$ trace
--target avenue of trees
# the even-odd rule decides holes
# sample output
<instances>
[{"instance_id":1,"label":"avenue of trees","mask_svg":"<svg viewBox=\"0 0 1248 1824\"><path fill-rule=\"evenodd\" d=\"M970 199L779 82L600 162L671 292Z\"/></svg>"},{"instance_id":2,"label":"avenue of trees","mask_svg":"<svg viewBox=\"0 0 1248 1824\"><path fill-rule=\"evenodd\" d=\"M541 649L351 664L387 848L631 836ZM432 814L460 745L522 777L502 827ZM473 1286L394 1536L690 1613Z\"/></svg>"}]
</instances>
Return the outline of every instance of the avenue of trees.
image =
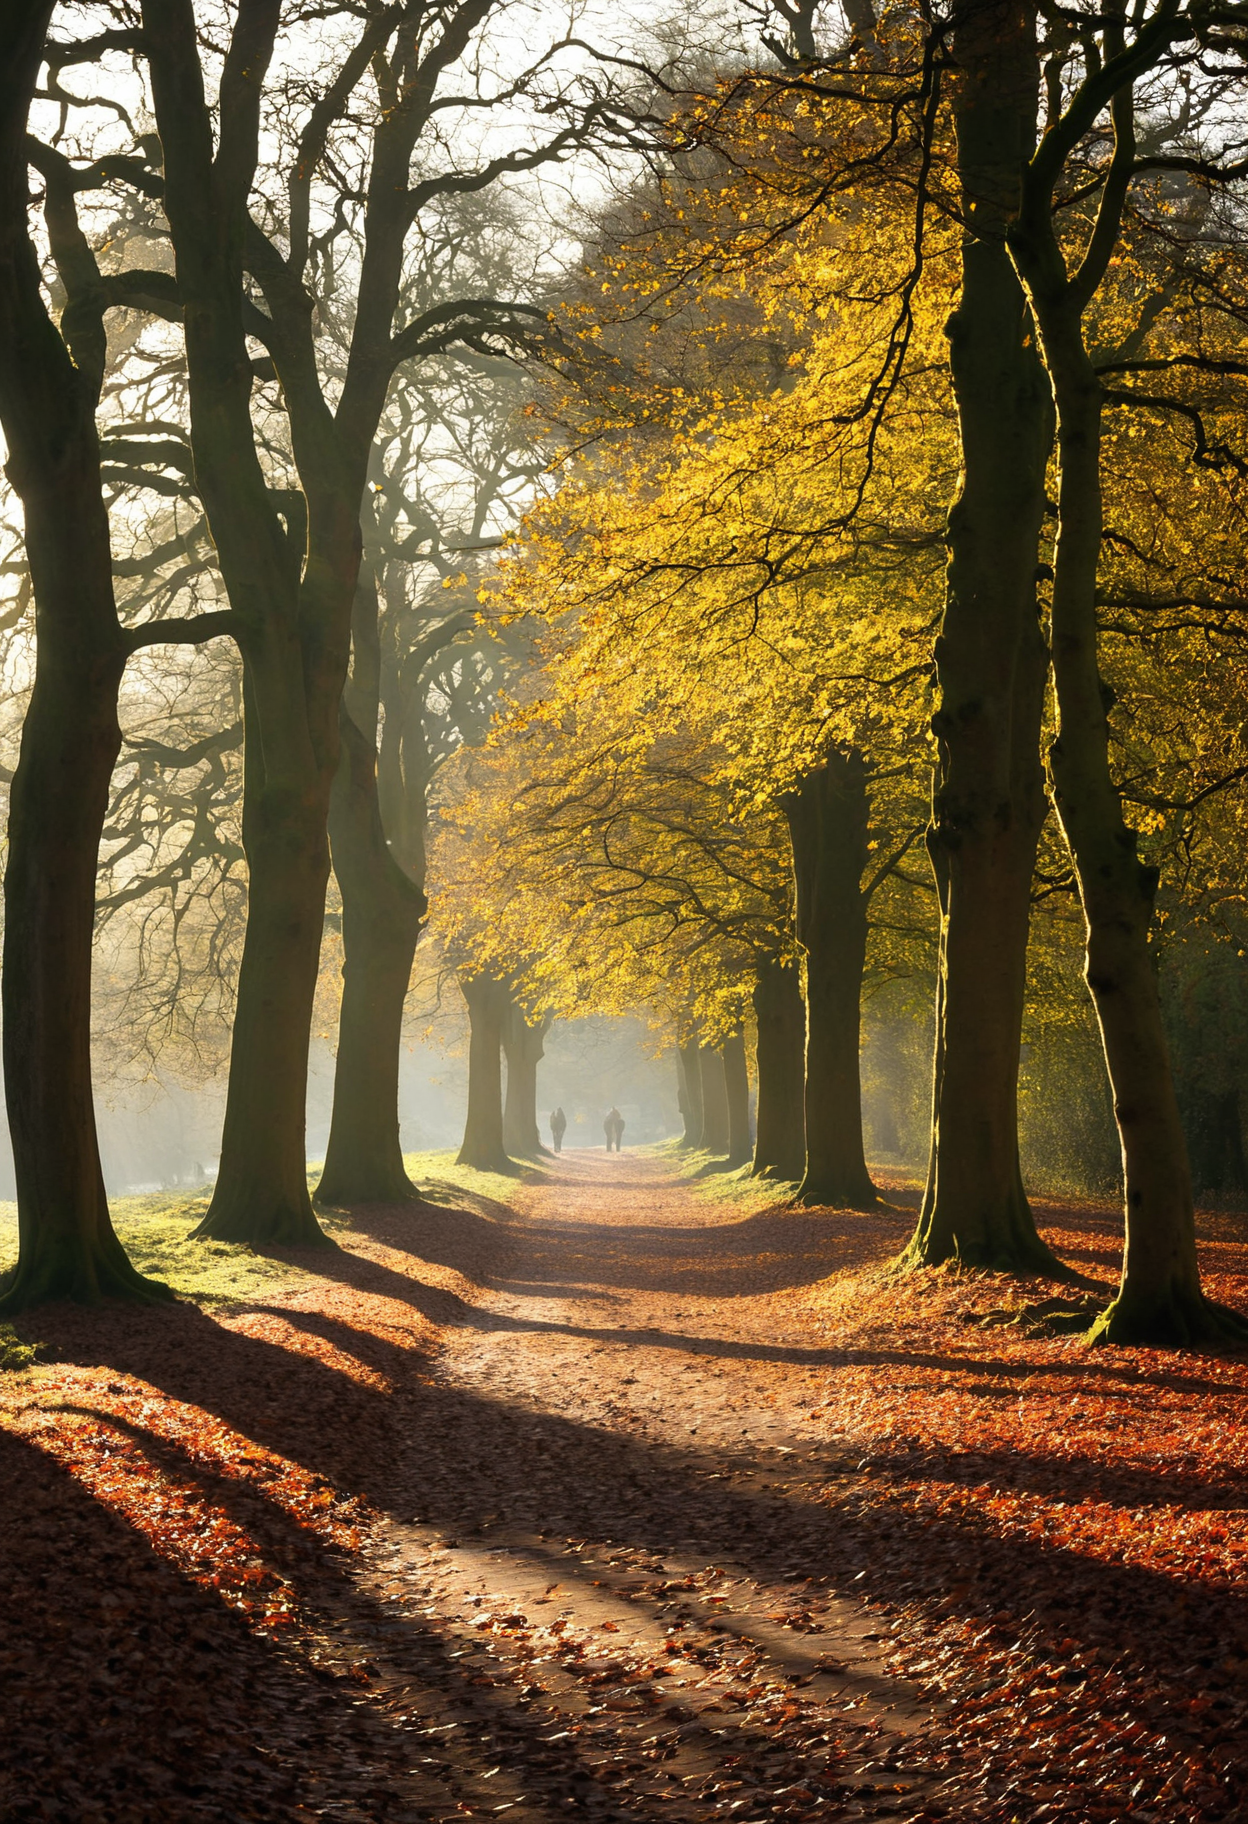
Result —
<instances>
[{"instance_id":1,"label":"avenue of trees","mask_svg":"<svg viewBox=\"0 0 1248 1824\"><path fill-rule=\"evenodd\" d=\"M802 4L691 17L687 39L640 17L604 28L493 0L306 8L264 0L58 6L13 0L0 23L0 418L8 453L2 640L21 749L10 781L2 994L6 1093L17 1180L21 1254L0 1311L58 1296L156 1298L112 1233L95 1136L91 1028L106 955L116 1023L153 1054L229 1030L229 1084L218 1175L200 1235L256 1245L327 1245L308 1185L303 1110L317 996L338 1008L334 1107L320 1202L419 1201L398 1145L399 1045L417 945L463 997L471 1030L463 1164L500 1172L538 1151L537 1066L553 1018L643 1010L676 1060L685 1142L815 1205L873 1209L860 1080L864 1004L935 1005L929 1160L920 1216L898 1270L964 1267L1067 1276L1036 1226L1020 1164L1020 1060L1039 1034L1095 1029L1121 1162L1125 1249L1118 1297L1091 1316L1078 1297L1051 1318L1103 1342L1238 1342L1246 1324L1201 1291L1193 1186L1246 1191L1239 1093L1245 978L1248 267L1247 12L1174 0L1094 7L958 0L947 10Z\"/></svg>"}]
</instances>

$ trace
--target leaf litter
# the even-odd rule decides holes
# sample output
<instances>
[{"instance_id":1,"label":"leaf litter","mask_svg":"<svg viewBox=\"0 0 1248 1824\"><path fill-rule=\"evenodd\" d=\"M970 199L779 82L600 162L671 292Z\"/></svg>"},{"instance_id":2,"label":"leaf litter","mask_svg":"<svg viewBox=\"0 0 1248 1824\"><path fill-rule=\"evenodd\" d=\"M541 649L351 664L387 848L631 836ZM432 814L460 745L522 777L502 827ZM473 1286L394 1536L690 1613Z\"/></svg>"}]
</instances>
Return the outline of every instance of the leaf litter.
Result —
<instances>
[{"instance_id":1,"label":"leaf litter","mask_svg":"<svg viewBox=\"0 0 1248 1824\"><path fill-rule=\"evenodd\" d=\"M0 1641L10 1706L0 1766L0 1814L9 1819L347 1818L942 1819L1229 1820L1247 1814L1245 1554L1248 1550L1247 1364L1232 1356L1084 1350L1078 1342L968 1324L968 1315L1055 1290L958 1272L895 1281L882 1272L911 1221L902 1208L868 1216L710 1203L657 1158L571 1155L522 1184L439 1186L436 1205L356 1211L336 1255L229 1266L232 1297L145 1311L44 1308L12 1346L43 1342L42 1365L4 1377L0 1401L11 1596ZM1056 1251L1108 1281L1116 1248L1108 1212L1046 1211ZM1244 1307L1248 1253L1226 1218L1203 1243L1213 1295Z\"/></svg>"}]
</instances>

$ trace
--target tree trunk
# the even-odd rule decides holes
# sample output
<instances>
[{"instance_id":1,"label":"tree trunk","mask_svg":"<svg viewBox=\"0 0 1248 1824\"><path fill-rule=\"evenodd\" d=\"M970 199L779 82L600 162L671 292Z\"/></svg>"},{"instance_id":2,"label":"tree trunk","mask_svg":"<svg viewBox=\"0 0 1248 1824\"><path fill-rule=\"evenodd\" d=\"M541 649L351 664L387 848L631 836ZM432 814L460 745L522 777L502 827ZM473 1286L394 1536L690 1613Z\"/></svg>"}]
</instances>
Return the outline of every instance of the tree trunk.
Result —
<instances>
[{"instance_id":1,"label":"tree trunk","mask_svg":"<svg viewBox=\"0 0 1248 1824\"><path fill-rule=\"evenodd\" d=\"M749 1112L749 1082L744 1033L740 1029L726 1040L721 1050L725 1082L729 1129L728 1164L730 1168L743 1165L749 1161L752 1151Z\"/></svg>"},{"instance_id":2,"label":"tree trunk","mask_svg":"<svg viewBox=\"0 0 1248 1824\"><path fill-rule=\"evenodd\" d=\"M805 953L807 1022L804 1103L806 1162L798 1196L802 1203L855 1208L872 1208L878 1200L866 1166L863 1146L860 1075L860 1004L869 925L861 881L867 857L868 806L865 763L859 753L834 754L786 797L785 808L792 842L798 937Z\"/></svg>"},{"instance_id":3,"label":"tree trunk","mask_svg":"<svg viewBox=\"0 0 1248 1824\"><path fill-rule=\"evenodd\" d=\"M243 843L249 870L248 909L217 1185L198 1235L262 1245L329 1245L312 1212L305 1157L306 1072L328 877L327 808L339 760L338 707L347 671L360 548L359 509L368 449L350 455L318 384L308 299L302 288L271 331L304 499L302 513L281 517L271 496L252 417L253 371L244 322L243 251L259 144L261 98L280 14L274 0L235 10L229 50L221 62L215 139L192 7L142 1L144 40L164 161L164 201L182 304L195 477L235 620L244 669L245 729Z\"/></svg>"},{"instance_id":4,"label":"tree trunk","mask_svg":"<svg viewBox=\"0 0 1248 1824\"><path fill-rule=\"evenodd\" d=\"M544 1038L550 1026L549 1015L530 1022L521 1005L512 997L502 1028L502 1043L507 1063L506 1090L503 1115L503 1137L505 1149L509 1154L524 1158L539 1158L546 1150L541 1142L537 1111L537 1066L544 1054Z\"/></svg>"},{"instance_id":5,"label":"tree trunk","mask_svg":"<svg viewBox=\"0 0 1248 1824\"><path fill-rule=\"evenodd\" d=\"M127 1258L111 1226L98 1152L90 1058L92 946L98 854L112 768L121 742L116 703L126 655L113 594L108 514L103 501L94 415L103 360L103 326L97 314L99 371L70 353L43 306L38 259L28 236L26 122L51 7L11 7L0 30L0 417L8 447L8 476L24 505L26 544L36 609L36 676L10 796L2 989L5 1090L13 1146L18 1209L19 1261L0 1298L5 1314L51 1298L171 1297L167 1288L138 1274Z\"/></svg>"},{"instance_id":6,"label":"tree trunk","mask_svg":"<svg viewBox=\"0 0 1248 1824\"><path fill-rule=\"evenodd\" d=\"M684 1112L685 1134L682 1144L694 1149L702 1148L705 1121L700 1048L695 1040L678 1047L687 1106Z\"/></svg>"},{"instance_id":7,"label":"tree trunk","mask_svg":"<svg viewBox=\"0 0 1248 1824\"><path fill-rule=\"evenodd\" d=\"M49 518L80 505L85 515L77 538L63 522L57 529L58 551L50 565L41 551L40 505L25 491L26 523L38 613L37 680L23 729L20 760L11 786L5 894L3 993L5 1090L14 1156L19 1234L19 1264L5 1285L0 1310L11 1312L49 1299L152 1298L173 1296L165 1287L140 1275L127 1258L111 1224L99 1158L91 1073L91 981L96 872L112 767L121 742L116 710L121 654L73 650L74 625L67 614L58 626L58 582L76 597L112 582L105 524L102 566L88 562L103 514L96 489L94 514L86 488L65 490Z\"/></svg>"},{"instance_id":8,"label":"tree trunk","mask_svg":"<svg viewBox=\"0 0 1248 1824\"><path fill-rule=\"evenodd\" d=\"M675 1052L677 1083L677 1097L678 1109L682 1123L682 1136L678 1143L681 1148L687 1148L691 1146L692 1121L684 1058L679 1045Z\"/></svg>"},{"instance_id":9,"label":"tree trunk","mask_svg":"<svg viewBox=\"0 0 1248 1824\"><path fill-rule=\"evenodd\" d=\"M967 0L958 13L951 49L959 74L953 107L966 218L960 303L948 326L962 453L962 480L950 516L946 606L935 650L939 701L933 724L939 751L928 845L937 882L941 919L931 1158L923 1210L904 1259L915 1267L949 1260L1008 1270L1052 1270L1058 1265L1037 1233L1022 1184L1017 1142L1017 1087L1031 886L1045 803L1040 737L1046 657L1037 617L1036 572L1052 414L1043 372L1030 338L1026 302L1004 245L1005 227L1017 205L1021 165L1034 143L1039 81L1033 14L1016 0Z\"/></svg>"},{"instance_id":10,"label":"tree trunk","mask_svg":"<svg viewBox=\"0 0 1248 1824\"><path fill-rule=\"evenodd\" d=\"M805 1164L804 1094L805 1014L799 967L770 956L760 962L753 997L757 1029L756 1064L757 1088L756 1134L753 1175L799 1183Z\"/></svg>"},{"instance_id":11,"label":"tree trunk","mask_svg":"<svg viewBox=\"0 0 1248 1824\"><path fill-rule=\"evenodd\" d=\"M261 1246L334 1246L315 1219L308 1184L306 1152L306 1092L311 1019L317 983L329 865L326 800L310 783L264 778L264 751L257 731L270 718L256 715L257 680L245 664L245 727L243 844L249 867L248 919L241 962L219 1170L209 1209L194 1235ZM285 682L279 666L263 688L279 691Z\"/></svg>"},{"instance_id":12,"label":"tree trunk","mask_svg":"<svg viewBox=\"0 0 1248 1824\"><path fill-rule=\"evenodd\" d=\"M726 1157L729 1151L729 1110L723 1058L720 1052L713 1048L699 1046L699 1074L702 1091L703 1117L702 1148L715 1157Z\"/></svg>"},{"instance_id":13,"label":"tree trunk","mask_svg":"<svg viewBox=\"0 0 1248 1824\"><path fill-rule=\"evenodd\" d=\"M1081 308L1066 285L1054 285L1048 251L1020 238L1019 259L1029 284L1058 413L1059 515L1052 600L1052 644L1058 731L1049 751L1056 805L1077 871L1086 924L1086 980L1096 1008L1113 1095L1123 1161L1126 1239L1119 1292L1090 1332L1090 1340L1150 1346L1181 1346L1245 1333L1244 1322L1206 1299L1201 1288L1187 1150L1172 1077L1149 936L1158 874L1138 860L1136 833L1127 826L1110 764L1108 698L1099 672L1096 590L1102 534L1100 459L1102 387L1083 343Z\"/></svg>"},{"instance_id":14,"label":"tree trunk","mask_svg":"<svg viewBox=\"0 0 1248 1824\"><path fill-rule=\"evenodd\" d=\"M507 984L490 975L462 973L459 981L468 1007L470 1023L468 1104L464 1137L456 1163L484 1171L510 1175L515 1169L504 1148L503 1131L501 1054L503 1027L509 1003Z\"/></svg>"},{"instance_id":15,"label":"tree trunk","mask_svg":"<svg viewBox=\"0 0 1248 1824\"><path fill-rule=\"evenodd\" d=\"M425 896L393 859L382 828L376 793L376 744L351 721L344 704L341 720L343 757L330 800L329 829L333 865L343 901L343 985L331 1126L318 1202L346 1207L361 1202L400 1202L420 1199L404 1167L399 1134L398 1095L402 1019L414 955L426 910Z\"/></svg>"}]
</instances>

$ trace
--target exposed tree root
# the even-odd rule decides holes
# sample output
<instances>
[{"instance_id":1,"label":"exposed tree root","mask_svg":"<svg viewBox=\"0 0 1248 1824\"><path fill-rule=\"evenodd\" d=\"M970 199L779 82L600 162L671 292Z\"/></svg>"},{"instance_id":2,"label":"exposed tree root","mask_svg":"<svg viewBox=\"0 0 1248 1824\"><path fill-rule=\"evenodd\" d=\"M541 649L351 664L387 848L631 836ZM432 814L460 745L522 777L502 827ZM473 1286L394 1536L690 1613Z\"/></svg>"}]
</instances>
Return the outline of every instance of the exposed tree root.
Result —
<instances>
[{"instance_id":1,"label":"exposed tree root","mask_svg":"<svg viewBox=\"0 0 1248 1824\"><path fill-rule=\"evenodd\" d=\"M1101 1308L1100 1301L1091 1295L1083 1298L1052 1298L1022 1305L993 1308L983 1312L969 1312L964 1315L964 1321L979 1328L1016 1327L1029 1337L1074 1334L1087 1330Z\"/></svg>"},{"instance_id":2,"label":"exposed tree root","mask_svg":"<svg viewBox=\"0 0 1248 1824\"><path fill-rule=\"evenodd\" d=\"M220 1240L262 1249L268 1247L337 1249L337 1244L317 1222L310 1201L304 1208L282 1203L261 1211L253 1202L232 1200L219 1206L214 1202L201 1223L192 1232L192 1238Z\"/></svg>"},{"instance_id":3,"label":"exposed tree root","mask_svg":"<svg viewBox=\"0 0 1248 1824\"><path fill-rule=\"evenodd\" d=\"M955 1266L1022 1277L1038 1276L1066 1281L1078 1280L1080 1276L1057 1257L1038 1234L1008 1233L990 1243L968 1246L936 1234L932 1228L921 1223L895 1264L902 1273Z\"/></svg>"},{"instance_id":4,"label":"exposed tree root","mask_svg":"<svg viewBox=\"0 0 1248 1824\"><path fill-rule=\"evenodd\" d=\"M7 1317L40 1305L63 1300L84 1304L95 1304L110 1300L139 1304L165 1303L176 1298L170 1286L141 1274L132 1264L114 1237L110 1243L98 1243L85 1248L32 1248L0 1282L0 1317Z\"/></svg>"},{"instance_id":5,"label":"exposed tree root","mask_svg":"<svg viewBox=\"0 0 1248 1824\"><path fill-rule=\"evenodd\" d=\"M1121 1294L1106 1307L1097 1296L1052 1299L965 1315L965 1321L980 1328L1016 1327L1029 1337L1080 1335L1091 1348L1106 1345L1160 1348L1248 1347L1248 1319L1198 1293L1157 1300L1146 1306L1139 1299L1125 1300Z\"/></svg>"},{"instance_id":6,"label":"exposed tree root","mask_svg":"<svg viewBox=\"0 0 1248 1824\"><path fill-rule=\"evenodd\" d=\"M1236 1312L1209 1299L1198 1289L1171 1289L1166 1295L1148 1298L1124 1290L1097 1316L1085 1339L1093 1346L1110 1345L1165 1348L1220 1347L1248 1347L1248 1320Z\"/></svg>"}]
</instances>

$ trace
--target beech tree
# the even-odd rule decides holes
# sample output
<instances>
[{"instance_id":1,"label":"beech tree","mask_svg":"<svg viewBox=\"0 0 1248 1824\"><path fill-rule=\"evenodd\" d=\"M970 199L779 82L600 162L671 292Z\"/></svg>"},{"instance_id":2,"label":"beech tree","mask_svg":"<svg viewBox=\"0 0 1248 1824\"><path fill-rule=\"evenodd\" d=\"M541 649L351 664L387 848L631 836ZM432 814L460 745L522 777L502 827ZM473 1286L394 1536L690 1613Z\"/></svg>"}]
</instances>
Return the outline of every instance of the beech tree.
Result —
<instances>
[{"instance_id":1,"label":"beech tree","mask_svg":"<svg viewBox=\"0 0 1248 1824\"><path fill-rule=\"evenodd\" d=\"M129 33L48 49L49 5L21 3L6 10L0 37L0 415L9 451L8 474L21 499L35 608L35 676L10 795L3 978L6 1092L17 1179L20 1256L2 1301L11 1310L53 1297L151 1299L170 1295L131 1267L112 1229L100 1166L91 1079L90 1012L96 868L112 770L119 749L118 694L127 658L146 643L204 639L226 629L219 614L123 626L117 612L96 411L106 368L105 313L150 295L152 274L102 272L77 218L77 195L109 179L108 166L77 171L60 152L28 142L28 113L40 66L49 57L63 65L129 42ZM59 326L49 314L28 222L28 157L44 175L44 224L64 297ZM120 175L144 182L141 160Z\"/></svg>"},{"instance_id":2,"label":"beech tree","mask_svg":"<svg viewBox=\"0 0 1248 1824\"><path fill-rule=\"evenodd\" d=\"M961 472L947 527L949 556L946 599L934 651L939 701L932 721L939 754L928 843L941 911L931 1155L923 1208L905 1259L916 1267L949 1260L1012 1270L1052 1270L1057 1263L1037 1232L1022 1181L1018 1155L1017 1091L1031 890L1039 836L1047 810L1039 741L1048 656L1039 623L1036 569L1053 414L1023 295L1004 241L1019 196L1021 160L1034 142L1041 78L1033 12L1011 0L962 0L951 13L948 47L962 236L958 299L948 323L950 376L957 407Z\"/></svg>"},{"instance_id":3,"label":"beech tree","mask_svg":"<svg viewBox=\"0 0 1248 1824\"><path fill-rule=\"evenodd\" d=\"M317 1199L330 1204L410 1200L418 1195L402 1164L397 1109L401 1028L412 963L427 908L429 802L440 768L461 743L481 741L510 668L523 662L523 643L479 627L473 582L532 482L534 462L520 409L526 392L517 367L464 340L463 344L405 374L403 387L391 397L375 440L364 516L365 558L353 621L351 674L344 702L344 759L330 802L331 855L343 902L344 974L331 1128ZM498 283L517 242L517 223L488 198L448 199L419 250L420 267L407 281L405 310L431 310L468 286ZM509 1146L537 1119L523 1117L508 1070ZM504 1028L519 1044L525 1079L535 1063L514 1011Z\"/></svg>"},{"instance_id":4,"label":"beech tree","mask_svg":"<svg viewBox=\"0 0 1248 1824\"><path fill-rule=\"evenodd\" d=\"M249 864L249 917L241 967L220 1171L201 1233L228 1239L320 1243L305 1176L304 1108L308 1039L329 861L325 827L339 758L339 720L360 562L360 511L374 435L397 369L459 341L491 334L503 343L528 331L540 314L494 299L455 299L396 327L406 248L427 201L442 194L474 190L557 159L612 116L607 94L587 73L546 80L559 60L539 51L528 69L499 82L493 100L511 108L541 87L540 115L555 124L515 150L413 173L418 146L441 125L473 43L503 14L499 0L470 0L432 15L421 5L401 5L370 15L314 90L296 134L273 125L286 154L281 203L253 196L265 109L308 92L304 76L267 86L281 16L274 0L242 0L210 106L193 7L184 1L143 8L144 44L164 162L164 198L184 319L195 471L229 597L244 667L247 744L243 837ZM255 371L249 337L265 348L281 389L302 502L286 514L268 493L249 406ZM342 285L333 250L349 210L358 212L359 260L351 270L353 318L342 384L329 390L318 357L314 304L317 282ZM313 226L321 175L336 171L336 151L359 171L321 237ZM368 117L366 150L340 138L351 115ZM491 104L488 76L481 90L458 101L466 112Z\"/></svg>"},{"instance_id":5,"label":"beech tree","mask_svg":"<svg viewBox=\"0 0 1248 1824\"><path fill-rule=\"evenodd\" d=\"M1165 2L1149 17L1114 14L1081 36L1088 69L1020 175L1020 191L1009 222L1008 246L1026 285L1057 412L1058 522L1053 554L1052 655L1058 729L1049 751L1055 801L1072 856L1087 926L1086 978L1100 1023L1122 1148L1126 1225L1122 1278L1117 1297L1092 1327L1092 1340L1171 1345L1245 1333L1243 1320L1208 1301L1201 1290L1187 1149L1171 1074L1150 939L1158 874L1140 860L1112 770L1106 695L1100 670L1097 602L1103 532L1101 424L1105 392L1089 345L1086 319L1121 241L1132 186L1152 163L1184 170L1185 156L1142 158L1137 142L1135 85L1167 58L1171 46L1192 40L1230 47L1224 34L1241 30L1233 11L1221 23ZM1068 159L1108 109L1113 143L1100 173L1098 206L1083 244L1064 247L1055 216ZM1209 182L1225 177L1215 159L1197 166Z\"/></svg>"}]
</instances>

